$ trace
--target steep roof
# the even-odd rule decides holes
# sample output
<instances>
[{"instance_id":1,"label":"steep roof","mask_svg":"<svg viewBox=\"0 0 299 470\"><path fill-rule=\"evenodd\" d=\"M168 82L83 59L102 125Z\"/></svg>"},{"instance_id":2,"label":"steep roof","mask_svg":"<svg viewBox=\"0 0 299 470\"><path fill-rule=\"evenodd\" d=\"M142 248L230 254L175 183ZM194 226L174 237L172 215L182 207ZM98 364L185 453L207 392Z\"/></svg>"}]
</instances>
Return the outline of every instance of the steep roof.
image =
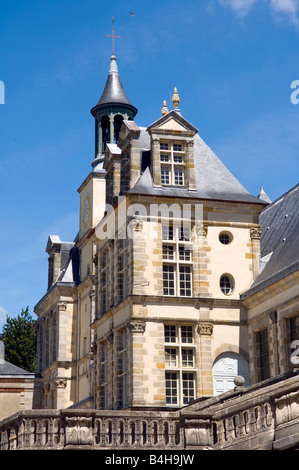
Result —
<instances>
[{"instance_id":1,"label":"steep roof","mask_svg":"<svg viewBox=\"0 0 299 470\"><path fill-rule=\"evenodd\" d=\"M299 269L299 220L298 216L299 198L299 183L264 209L260 216L260 220L262 232L261 241L261 272L251 287L241 297L247 297L274 281L282 278Z\"/></svg>"},{"instance_id":2,"label":"steep roof","mask_svg":"<svg viewBox=\"0 0 299 470\"><path fill-rule=\"evenodd\" d=\"M100 99L95 107L91 111L92 114L97 109L100 107L110 105L124 105L129 107L133 110L135 115L137 113L137 109L131 104L126 94L121 81L116 61L116 56L113 54L111 57L110 67L106 83L102 94Z\"/></svg>"},{"instance_id":3,"label":"steep roof","mask_svg":"<svg viewBox=\"0 0 299 470\"><path fill-rule=\"evenodd\" d=\"M196 191L189 191L187 188L165 187L160 188L154 187L149 168L144 172L134 186L128 192L138 194L193 198L222 200L253 203L266 204L266 202L250 194L233 175L200 137L197 133L194 137L194 158L196 185ZM143 145L143 149L145 143L149 146L150 139L146 128L141 128L140 140Z\"/></svg>"}]
</instances>

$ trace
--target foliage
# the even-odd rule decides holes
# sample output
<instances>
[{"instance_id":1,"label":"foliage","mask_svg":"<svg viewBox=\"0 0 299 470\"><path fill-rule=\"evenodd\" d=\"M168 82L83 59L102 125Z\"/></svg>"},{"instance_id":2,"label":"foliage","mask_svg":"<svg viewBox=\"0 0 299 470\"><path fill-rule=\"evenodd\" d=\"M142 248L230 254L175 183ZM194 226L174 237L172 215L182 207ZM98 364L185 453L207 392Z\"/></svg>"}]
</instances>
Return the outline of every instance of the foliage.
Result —
<instances>
[{"instance_id":1,"label":"foliage","mask_svg":"<svg viewBox=\"0 0 299 470\"><path fill-rule=\"evenodd\" d=\"M36 333L35 322L29 312L29 308L27 305L27 309L22 309L22 313L15 318L12 318L7 315L6 319L6 323L3 328L3 337L5 345L5 360L29 372L34 372L36 369L36 351L37 337Z\"/></svg>"}]
</instances>

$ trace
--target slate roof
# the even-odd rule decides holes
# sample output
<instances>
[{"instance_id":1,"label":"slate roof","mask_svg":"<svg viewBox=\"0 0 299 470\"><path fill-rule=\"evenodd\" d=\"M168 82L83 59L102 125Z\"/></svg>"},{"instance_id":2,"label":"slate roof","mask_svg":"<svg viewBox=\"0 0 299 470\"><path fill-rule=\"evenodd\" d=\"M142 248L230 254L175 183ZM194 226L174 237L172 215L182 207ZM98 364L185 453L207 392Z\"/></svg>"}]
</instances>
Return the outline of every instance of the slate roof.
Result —
<instances>
[{"instance_id":1,"label":"slate roof","mask_svg":"<svg viewBox=\"0 0 299 470\"><path fill-rule=\"evenodd\" d=\"M116 59L115 55L112 55L110 65L109 71L106 83L102 94L100 99L95 107L91 111L92 115L96 109L103 106L112 105L124 105L130 107L133 111L135 116L137 109L131 104L126 94L121 81L117 66Z\"/></svg>"},{"instance_id":2,"label":"slate roof","mask_svg":"<svg viewBox=\"0 0 299 470\"><path fill-rule=\"evenodd\" d=\"M250 288L241 296L244 298L258 291L264 287L299 269L299 220L298 216L299 200L299 184L298 184L273 202L261 212L260 220L262 232L261 241L261 272Z\"/></svg>"},{"instance_id":3,"label":"slate roof","mask_svg":"<svg viewBox=\"0 0 299 470\"><path fill-rule=\"evenodd\" d=\"M30 376L34 375L34 374L16 366L7 361L0 361L0 377L5 376L25 376L23 375Z\"/></svg>"},{"instance_id":4,"label":"slate roof","mask_svg":"<svg viewBox=\"0 0 299 470\"><path fill-rule=\"evenodd\" d=\"M173 186L158 188L154 187L150 171L148 166L134 186L127 193L136 194L166 196L220 200L266 204L266 202L250 194L233 175L201 138L197 133L194 138L194 158L196 185L196 191L190 191L186 188L175 187ZM145 128L141 128L140 139L141 148L144 150L143 154L148 158L148 154L144 151L150 149L150 139L148 133ZM143 161L140 166L143 167Z\"/></svg>"}]
</instances>

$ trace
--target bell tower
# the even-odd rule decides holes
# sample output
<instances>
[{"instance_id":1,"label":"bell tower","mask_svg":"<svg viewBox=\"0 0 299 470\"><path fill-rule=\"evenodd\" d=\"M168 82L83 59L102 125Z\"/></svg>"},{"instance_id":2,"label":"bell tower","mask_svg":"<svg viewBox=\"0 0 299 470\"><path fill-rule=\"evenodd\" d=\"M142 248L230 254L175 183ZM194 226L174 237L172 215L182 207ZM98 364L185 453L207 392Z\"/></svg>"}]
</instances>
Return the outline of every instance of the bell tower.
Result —
<instances>
[{"instance_id":1,"label":"bell tower","mask_svg":"<svg viewBox=\"0 0 299 470\"><path fill-rule=\"evenodd\" d=\"M97 104L90 110L95 120L95 159L91 166L96 166L103 158L107 143L117 143L121 126L123 120L133 120L138 111L130 102L124 90L119 74L114 51L114 38L119 37L114 35L114 18L113 21L112 35L108 35L112 38L112 53L109 71L106 83L101 97Z\"/></svg>"}]
</instances>

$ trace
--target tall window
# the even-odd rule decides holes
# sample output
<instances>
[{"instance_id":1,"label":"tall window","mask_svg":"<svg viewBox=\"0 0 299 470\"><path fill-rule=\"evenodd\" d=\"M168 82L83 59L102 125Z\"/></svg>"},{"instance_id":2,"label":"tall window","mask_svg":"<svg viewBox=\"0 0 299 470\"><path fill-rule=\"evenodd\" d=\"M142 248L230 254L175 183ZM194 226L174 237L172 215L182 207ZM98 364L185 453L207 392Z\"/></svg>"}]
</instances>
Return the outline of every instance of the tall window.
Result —
<instances>
[{"instance_id":1,"label":"tall window","mask_svg":"<svg viewBox=\"0 0 299 470\"><path fill-rule=\"evenodd\" d=\"M185 181L184 170L185 166L184 161L184 148L183 143L174 142L170 141L160 142L160 151L161 173L161 185L176 185L181 186L185 185Z\"/></svg>"},{"instance_id":2,"label":"tall window","mask_svg":"<svg viewBox=\"0 0 299 470\"><path fill-rule=\"evenodd\" d=\"M109 294L110 271L110 254L107 248L101 255L101 261L100 284L100 293L99 297L100 301L100 310L103 315L109 308L110 295Z\"/></svg>"},{"instance_id":3,"label":"tall window","mask_svg":"<svg viewBox=\"0 0 299 470\"><path fill-rule=\"evenodd\" d=\"M164 329L165 357L165 380L166 404L170 406L181 406L186 404L195 398L195 351L193 327L189 325L171 325L165 324Z\"/></svg>"},{"instance_id":4,"label":"tall window","mask_svg":"<svg viewBox=\"0 0 299 470\"><path fill-rule=\"evenodd\" d=\"M118 267L117 274L118 278L117 282L118 300L119 302L123 300L127 295L128 291L128 258L127 239L118 239Z\"/></svg>"},{"instance_id":5,"label":"tall window","mask_svg":"<svg viewBox=\"0 0 299 470\"><path fill-rule=\"evenodd\" d=\"M187 227L175 227L171 225L162 224L162 246L163 268L163 293L167 296L179 296L188 297L192 296L192 249L190 229Z\"/></svg>"},{"instance_id":6,"label":"tall window","mask_svg":"<svg viewBox=\"0 0 299 470\"><path fill-rule=\"evenodd\" d=\"M106 340L100 344L99 353L99 371L100 383L99 400L101 409L107 409L108 403L108 344Z\"/></svg>"},{"instance_id":7,"label":"tall window","mask_svg":"<svg viewBox=\"0 0 299 470\"><path fill-rule=\"evenodd\" d=\"M123 330L118 331L116 337L117 344L116 345L116 400L117 398L116 408L119 409L126 407L128 405L127 376L127 360L128 356L127 351L127 334L126 329L121 329Z\"/></svg>"},{"instance_id":8,"label":"tall window","mask_svg":"<svg viewBox=\"0 0 299 470\"><path fill-rule=\"evenodd\" d=\"M297 340L299 340L299 316L294 316L289 319L290 340L291 342Z\"/></svg>"},{"instance_id":9,"label":"tall window","mask_svg":"<svg viewBox=\"0 0 299 470\"><path fill-rule=\"evenodd\" d=\"M265 329L256 333L257 345L259 362L260 376L261 381L270 377L270 365L269 356L268 335L268 331L269 330Z\"/></svg>"}]
</instances>

